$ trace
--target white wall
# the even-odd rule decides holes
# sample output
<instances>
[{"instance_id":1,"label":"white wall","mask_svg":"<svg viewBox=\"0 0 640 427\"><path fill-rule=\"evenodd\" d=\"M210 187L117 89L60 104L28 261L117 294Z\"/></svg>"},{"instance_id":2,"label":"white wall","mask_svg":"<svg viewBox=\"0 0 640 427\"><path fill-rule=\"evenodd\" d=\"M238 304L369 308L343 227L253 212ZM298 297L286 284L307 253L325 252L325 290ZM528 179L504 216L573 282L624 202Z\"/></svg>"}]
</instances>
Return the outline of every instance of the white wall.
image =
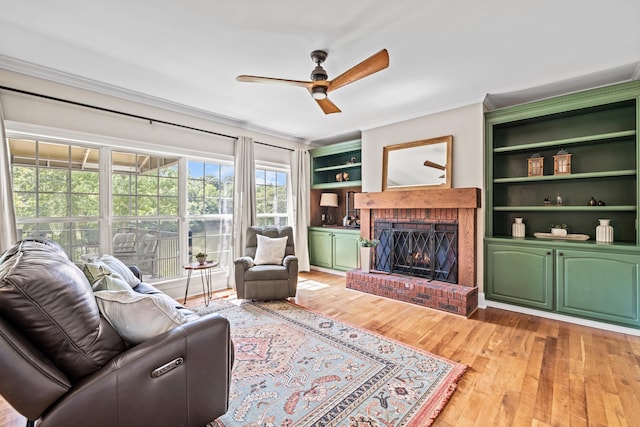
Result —
<instances>
[{"instance_id":1,"label":"white wall","mask_svg":"<svg viewBox=\"0 0 640 427\"><path fill-rule=\"evenodd\" d=\"M452 187L458 188L467 187L482 188L482 203L484 203L483 173L484 139L484 112L482 103L478 103L464 107L368 130L362 131L362 160L363 192L381 192L382 186L383 146L406 142L434 138L447 135L453 135L452 173ZM477 282L481 293L483 288L483 247L484 223L483 210L479 208L477 218Z\"/></svg>"}]
</instances>

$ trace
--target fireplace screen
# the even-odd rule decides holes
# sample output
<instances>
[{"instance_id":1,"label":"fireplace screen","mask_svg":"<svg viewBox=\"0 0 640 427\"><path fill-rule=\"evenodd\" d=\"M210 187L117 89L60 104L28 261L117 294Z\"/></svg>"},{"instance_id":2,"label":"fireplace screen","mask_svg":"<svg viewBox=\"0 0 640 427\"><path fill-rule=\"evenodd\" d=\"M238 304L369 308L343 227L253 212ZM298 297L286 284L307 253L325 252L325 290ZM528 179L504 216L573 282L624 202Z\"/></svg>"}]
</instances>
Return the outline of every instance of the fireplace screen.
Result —
<instances>
[{"instance_id":1,"label":"fireplace screen","mask_svg":"<svg viewBox=\"0 0 640 427\"><path fill-rule=\"evenodd\" d=\"M458 264L457 259L457 224L424 222L420 223L380 223L376 222L374 228L374 235L380 242L375 251L375 270L420 277L452 283L457 283Z\"/></svg>"}]
</instances>

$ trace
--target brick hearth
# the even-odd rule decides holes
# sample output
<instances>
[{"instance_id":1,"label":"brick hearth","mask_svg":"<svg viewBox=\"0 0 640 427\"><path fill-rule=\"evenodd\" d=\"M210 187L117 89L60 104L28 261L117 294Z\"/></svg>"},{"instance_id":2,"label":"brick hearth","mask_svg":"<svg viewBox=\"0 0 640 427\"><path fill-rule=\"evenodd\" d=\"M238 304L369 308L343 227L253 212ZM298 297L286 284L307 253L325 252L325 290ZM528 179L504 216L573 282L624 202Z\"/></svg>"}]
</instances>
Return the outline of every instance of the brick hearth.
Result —
<instances>
[{"instance_id":1,"label":"brick hearth","mask_svg":"<svg viewBox=\"0 0 640 427\"><path fill-rule=\"evenodd\" d=\"M436 281L430 281L426 279L402 275L378 273L364 273L358 269L347 272L346 283L347 288L407 302L422 306L468 317L476 310L478 303L478 291L477 287L464 286Z\"/></svg>"}]
</instances>

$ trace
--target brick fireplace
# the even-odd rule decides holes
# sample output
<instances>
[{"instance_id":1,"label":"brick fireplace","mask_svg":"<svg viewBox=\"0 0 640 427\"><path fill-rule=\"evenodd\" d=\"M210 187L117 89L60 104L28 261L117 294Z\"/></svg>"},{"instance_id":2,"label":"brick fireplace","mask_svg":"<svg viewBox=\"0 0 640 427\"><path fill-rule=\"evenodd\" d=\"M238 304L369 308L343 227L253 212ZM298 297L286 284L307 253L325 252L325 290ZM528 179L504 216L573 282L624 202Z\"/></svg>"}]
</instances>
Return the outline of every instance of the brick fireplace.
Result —
<instances>
[{"instance_id":1,"label":"brick fireplace","mask_svg":"<svg viewBox=\"0 0 640 427\"><path fill-rule=\"evenodd\" d=\"M478 295L476 284L476 213L480 203L479 188L462 188L458 189L438 189L407 191L390 191L379 193L361 193L355 195L355 207L361 210L361 236L368 238L377 238L382 241L374 253L374 270L369 273L354 270L347 273L347 287L353 289L466 316L470 315L477 309Z\"/></svg>"}]
</instances>

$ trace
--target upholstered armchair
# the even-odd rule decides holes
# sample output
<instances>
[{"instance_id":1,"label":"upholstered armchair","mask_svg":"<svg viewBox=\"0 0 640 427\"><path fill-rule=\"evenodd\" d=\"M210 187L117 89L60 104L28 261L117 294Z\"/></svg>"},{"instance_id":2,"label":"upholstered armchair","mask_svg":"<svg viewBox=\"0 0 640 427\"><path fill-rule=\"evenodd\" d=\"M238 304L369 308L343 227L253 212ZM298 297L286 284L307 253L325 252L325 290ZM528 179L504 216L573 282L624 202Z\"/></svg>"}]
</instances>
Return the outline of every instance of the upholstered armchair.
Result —
<instances>
[{"instance_id":1,"label":"upholstered armchair","mask_svg":"<svg viewBox=\"0 0 640 427\"><path fill-rule=\"evenodd\" d=\"M99 309L98 293L80 269L70 261L60 247L48 241L29 240L20 242L0 256L0 393L10 405L28 419L27 426L50 427L88 426L97 427L172 426L203 426L227 412L229 387L234 354L230 336L230 323L220 315L212 314L200 317L186 309L151 285L140 281L131 273L133 291L122 291L136 300L153 299L173 321L181 317L183 322L140 342L125 340L114 322ZM132 332L155 323L160 316L129 325ZM124 278L111 273L110 284Z\"/></svg>"},{"instance_id":2,"label":"upholstered armchair","mask_svg":"<svg viewBox=\"0 0 640 427\"><path fill-rule=\"evenodd\" d=\"M235 280L238 299L252 299L257 300L280 299L295 297L297 289L298 265L298 259L295 255L295 251L292 226L281 227L267 226L263 227L253 226L248 229L246 235L246 245L243 256L234 260L235 268ZM277 248L270 248L268 244L273 244ZM280 247L280 243L286 243Z\"/></svg>"}]
</instances>

